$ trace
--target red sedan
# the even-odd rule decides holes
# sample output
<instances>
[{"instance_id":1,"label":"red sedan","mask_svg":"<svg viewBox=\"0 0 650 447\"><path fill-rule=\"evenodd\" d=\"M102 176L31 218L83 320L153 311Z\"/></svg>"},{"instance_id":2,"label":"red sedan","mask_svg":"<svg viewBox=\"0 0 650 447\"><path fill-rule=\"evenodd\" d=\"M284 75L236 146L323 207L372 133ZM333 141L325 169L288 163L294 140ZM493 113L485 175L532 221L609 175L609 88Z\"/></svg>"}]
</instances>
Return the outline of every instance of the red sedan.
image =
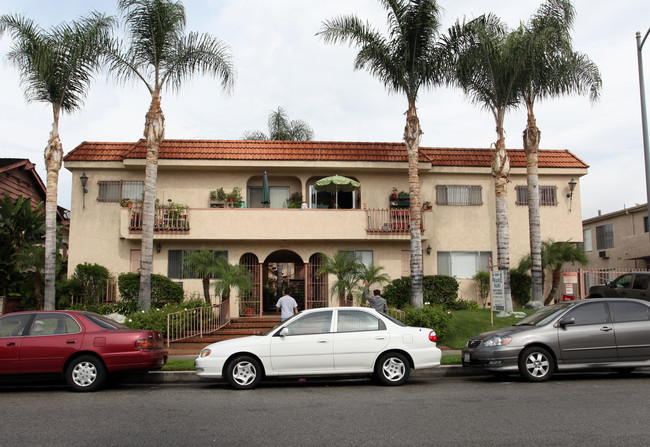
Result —
<instances>
[{"instance_id":1,"label":"red sedan","mask_svg":"<svg viewBox=\"0 0 650 447\"><path fill-rule=\"evenodd\" d=\"M102 386L108 374L129 371L147 371L161 368L166 363L167 357L161 332L146 330L132 330L104 316L95 313L82 311L30 311L7 314L0 318L0 377L23 376L30 374L53 373L63 374L71 388L77 391L93 391Z\"/></svg>"}]
</instances>

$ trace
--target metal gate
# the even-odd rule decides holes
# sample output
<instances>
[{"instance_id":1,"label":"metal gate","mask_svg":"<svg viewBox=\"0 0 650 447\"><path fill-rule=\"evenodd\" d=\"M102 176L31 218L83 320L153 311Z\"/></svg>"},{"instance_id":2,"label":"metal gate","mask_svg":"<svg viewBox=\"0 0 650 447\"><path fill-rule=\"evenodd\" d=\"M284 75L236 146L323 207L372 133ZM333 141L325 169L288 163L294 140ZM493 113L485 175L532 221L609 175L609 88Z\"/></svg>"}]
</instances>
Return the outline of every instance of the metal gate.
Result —
<instances>
[{"instance_id":1,"label":"metal gate","mask_svg":"<svg viewBox=\"0 0 650 447\"><path fill-rule=\"evenodd\" d=\"M251 275L252 283L252 289L250 293L245 293L241 295L239 303L239 316L262 316L261 309L262 309L261 302L262 290L261 271L262 267L257 256L251 253L245 253L240 259L240 264L247 268Z\"/></svg>"},{"instance_id":2,"label":"metal gate","mask_svg":"<svg viewBox=\"0 0 650 447\"><path fill-rule=\"evenodd\" d=\"M328 285L327 274L319 274L315 273L322 267L322 254L316 253L310 257L308 265L306 267L306 271L305 292L307 309L316 308L328 307Z\"/></svg>"}]
</instances>

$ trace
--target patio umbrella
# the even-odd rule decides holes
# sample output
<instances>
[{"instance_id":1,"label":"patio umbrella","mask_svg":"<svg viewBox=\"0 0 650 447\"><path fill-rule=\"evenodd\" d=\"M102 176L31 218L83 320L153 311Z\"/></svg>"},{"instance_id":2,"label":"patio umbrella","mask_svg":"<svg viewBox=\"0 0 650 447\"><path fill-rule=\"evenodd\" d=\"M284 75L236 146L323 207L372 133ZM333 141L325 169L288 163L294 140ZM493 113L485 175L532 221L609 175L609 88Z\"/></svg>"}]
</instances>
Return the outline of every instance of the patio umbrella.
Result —
<instances>
[{"instance_id":1,"label":"patio umbrella","mask_svg":"<svg viewBox=\"0 0 650 447\"><path fill-rule=\"evenodd\" d=\"M336 198L335 200L336 208L338 208L338 192L350 192L360 188L360 183L352 179L343 176L335 175L334 176L326 177L315 182L314 187L316 190L321 191L334 192Z\"/></svg>"},{"instance_id":2,"label":"patio umbrella","mask_svg":"<svg viewBox=\"0 0 650 447\"><path fill-rule=\"evenodd\" d=\"M270 190L268 180L267 172L265 171L264 173L262 187L261 203L264 205L269 205L270 203Z\"/></svg>"}]
</instances>

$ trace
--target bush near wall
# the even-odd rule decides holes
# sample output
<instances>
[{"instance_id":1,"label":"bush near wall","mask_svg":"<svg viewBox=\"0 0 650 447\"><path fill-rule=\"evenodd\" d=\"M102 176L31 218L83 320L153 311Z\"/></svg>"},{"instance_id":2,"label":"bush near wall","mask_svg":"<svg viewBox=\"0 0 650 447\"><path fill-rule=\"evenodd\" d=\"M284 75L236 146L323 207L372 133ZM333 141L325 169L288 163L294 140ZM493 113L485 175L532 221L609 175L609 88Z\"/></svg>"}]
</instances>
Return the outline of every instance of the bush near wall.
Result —
<instances>
[{"instance_id":1,"label":"bush near wall","mask_svg":"<svg viewBox=\"0 0 650 447\"><path fill-rule=\"evenodd\" d=\"M405 313L405 319L404 323L409 326L429 328L434 329L439 339L447 335L451 329L452 313L441 306L426 306L422 309L407 307L404 309Z\"/></svg>"},{"instance_id":2,"label":"bush near wall","mask_svg":"<svg viewBox=\"0 0 650 447\"><path fill-rule=\"evenodd\" d=\"M510 274L511 295L513 300L514 307L521 308L531 300L531 289L532 281L531 276L526 273L523 273L516 269L511 269Z\"/></svg>"},{"instance_id":3,"label":"bush near wall","mask_svg":"<svg viewBox=\"0 0 650 447\"><path fill-rule=\"evenodd\" d=\"M161 308L167 304L181 303L184 297L182 286L173 282L173 281L163 275L151 274L151 306ZM122 301L133 302L137 303L139 293L140 277L140 273L123 273L118 276L118 287Z\"/></svg>"},{"instance_id":4,"label":"bush near wall","mask_svg":"<svg viewBox=\"0 0 650 447\"><path fill-rule=\"evenodd\" d=\"M458 291L459 285L456 279L450 276L444 275L429 275L423 277L423 292L424 302L431 306L440 305L448 309L465 309L472 306L471 302L462 300L458 300ZM411 277L402 277L385 286L381 296L386 299L389 306L400 308L400 309L410 305L411 291Z\"/></svg>"}]
</instances>

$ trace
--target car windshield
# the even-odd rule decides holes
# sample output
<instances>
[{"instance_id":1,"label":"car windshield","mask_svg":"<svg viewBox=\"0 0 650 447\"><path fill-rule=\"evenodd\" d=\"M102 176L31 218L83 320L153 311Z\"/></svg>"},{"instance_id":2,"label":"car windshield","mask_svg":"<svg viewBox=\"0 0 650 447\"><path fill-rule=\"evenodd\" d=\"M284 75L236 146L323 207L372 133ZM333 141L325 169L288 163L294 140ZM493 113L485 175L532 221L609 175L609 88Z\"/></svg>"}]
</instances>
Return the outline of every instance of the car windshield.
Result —
<instances>
[{"instance_id":1,"label":"car windshield","mask_svg":"<svg viewBox=\"0 0 650 447\"><path fill-rule=\"evenodd\" d=\"M550 321L553 320L558 313L564 311L568 307L572 305L572 303L569 302L565 303L561 303L545 307L515 323L514 326L541 326L546 324Z\"/></svg>"},{"instance_id":2,"label":"car windshield","mask_svg":"<svg viewBox=\"0 0 650 447\"><path fill-rule=\"evenodd\" d=\"M129 329L128 327L117 322L105 316L99 314L88 312L84 312L83 315L95 324L101 328L106 329Z\"/></svg>"}]
</instances>

